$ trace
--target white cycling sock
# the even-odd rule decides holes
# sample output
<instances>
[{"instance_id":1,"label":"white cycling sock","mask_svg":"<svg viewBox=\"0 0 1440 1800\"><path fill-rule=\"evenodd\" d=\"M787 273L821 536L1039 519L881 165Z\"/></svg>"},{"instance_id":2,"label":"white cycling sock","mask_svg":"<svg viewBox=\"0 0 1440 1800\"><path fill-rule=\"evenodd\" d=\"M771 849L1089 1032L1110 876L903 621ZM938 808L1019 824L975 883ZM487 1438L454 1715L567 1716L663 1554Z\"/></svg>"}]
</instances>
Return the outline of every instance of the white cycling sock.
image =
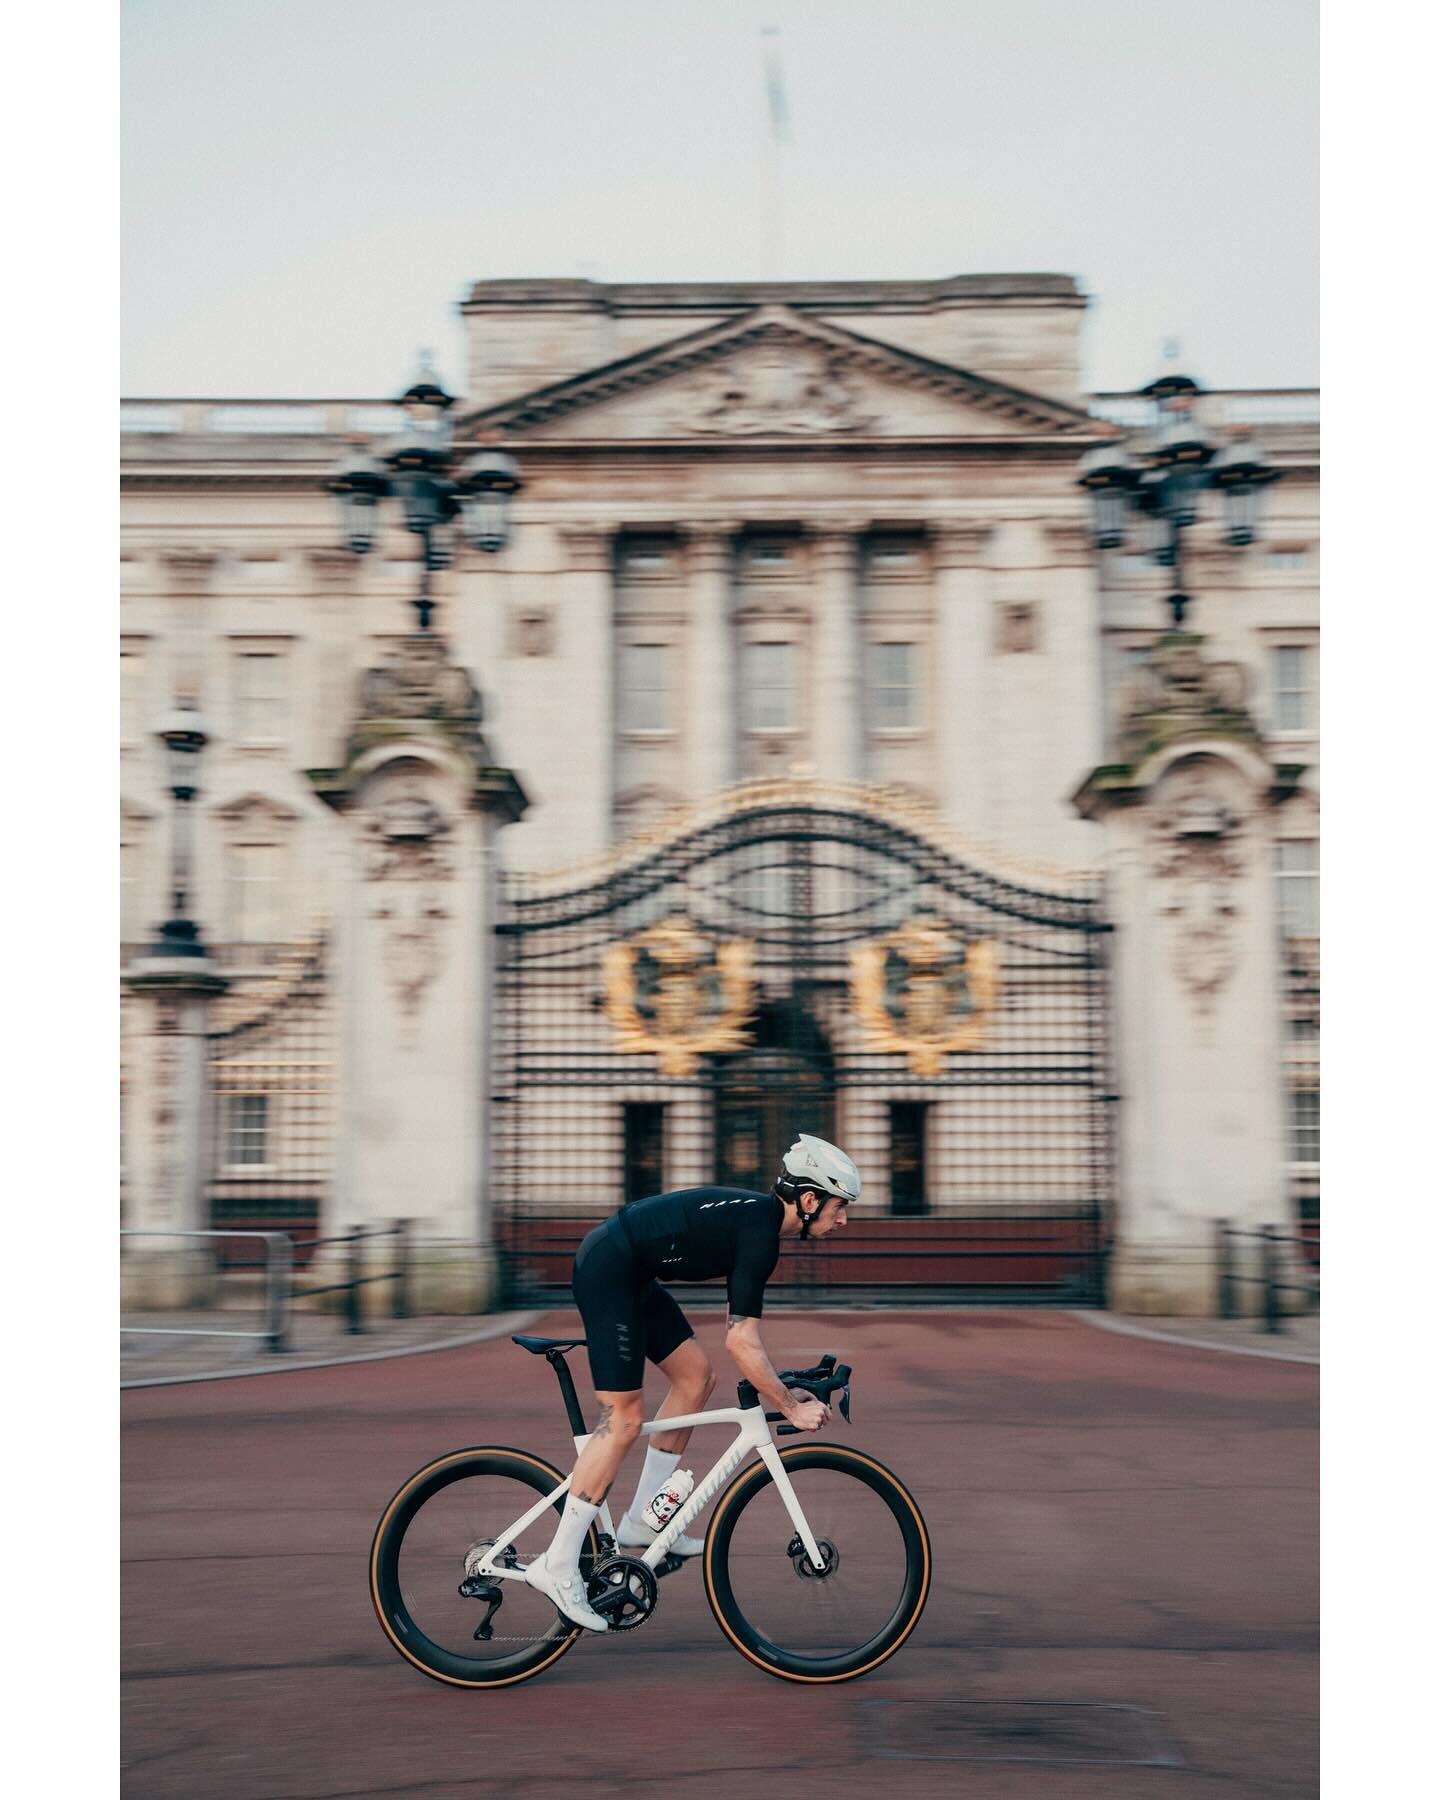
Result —
<instances>
[{"instance_id":1,"label":"white cycling sock","mask_svg":"<svg viewBox=\"0 0 1440 1800\"><path fill-rule=\"evenodd\" d=\"M644 1465L629 1512L631 1518L639 1522L645 1507L680 1464L682 1454L668 1452L649 1445L647 1449Z\"/></svg>"},{"instance_id":2,"label":"white cycling sock","mask_svg":"<svg viewBox=\"0 0 1440 1800\"><path fill-rule=\"evenodd\" d=\"M546 1565L553 1571L559 1572L578 1568L580 1550L588 1530L600 1510L598 1505L581 1501L573 1496L568 1496L562 1517L545 1556Z\"/></svg>"}]
</instances>

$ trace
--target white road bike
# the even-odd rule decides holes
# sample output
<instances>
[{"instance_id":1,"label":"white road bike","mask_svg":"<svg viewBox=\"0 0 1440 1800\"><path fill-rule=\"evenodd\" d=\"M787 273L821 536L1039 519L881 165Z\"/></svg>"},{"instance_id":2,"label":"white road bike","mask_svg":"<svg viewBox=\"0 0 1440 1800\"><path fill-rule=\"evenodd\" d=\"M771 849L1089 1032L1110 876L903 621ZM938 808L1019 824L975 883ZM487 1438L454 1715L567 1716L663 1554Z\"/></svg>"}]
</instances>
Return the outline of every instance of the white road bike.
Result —
<instances>
[{"instance_id":1,"label":"white road bike","mask_svg":"<svg viewBox=\"0 0 1440 1800\"><path fill-rule=\"evenodd\" d=\"M851 1448L813 1442L778 1449L769 1427L783 1415L766 1412L751 1383L739 1383L737 1406L647 1422L642 1434L719 1424L736 1426L736 1437L645 1551L618 1554L609 1506L603 1504L580 1555L591 1606L607 1618L607 1633L584 1633L523 1579L525 1565L546 1550L571 1480L536 1454L507 1447L471 1447L442 1456L409 1478L387 1506L376 1529L370 1560L371 1595L382 1630L402 1657L433 1679L464 1688L499 1688L530 1679L551 1666L583 1636L614 1642L655 1615L660 1580L687 1565L668 1548L718 1493L699 1561L709 1603L724 1636L750 1663L783 1680L814 1684L852 1680L884 1664L913 1632L925 1605L931 1580L931 1548L920 1508L900 1480L874 1457ZM589 1439L565 1355L584 1341L517 1336L514 1343L546 1357L557 1374L577 1452ZM780 1372L783 1383L828 1402L833 1395L848 1422L851 1371L831 1355L809 1370Z\"/></svg>"}]
</instances>

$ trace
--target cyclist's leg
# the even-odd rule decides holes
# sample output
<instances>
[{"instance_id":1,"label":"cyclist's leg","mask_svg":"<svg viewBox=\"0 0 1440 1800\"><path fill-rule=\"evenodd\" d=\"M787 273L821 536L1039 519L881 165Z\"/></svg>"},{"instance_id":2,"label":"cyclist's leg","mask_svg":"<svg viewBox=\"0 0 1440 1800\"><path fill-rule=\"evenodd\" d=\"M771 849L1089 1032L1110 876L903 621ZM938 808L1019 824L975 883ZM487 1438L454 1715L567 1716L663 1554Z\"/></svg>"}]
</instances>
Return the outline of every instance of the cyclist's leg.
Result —
<instances>
[{"instance_id":1,"label":"cyclist's leg","mask_svg":"<svg viewBox=\"0 0 1440 1800\"><path fill-rule=\"evenodd\" d=\"M600 1505L643 1422L643 1380L645 1345L643 1306L646 1278L637 1270L618 1236L603 1226L587 1235L577 1253L571 1288L584 1325L590 1369L601 1415L576 1463L570 1495L588 1506Z\"/></svg>"},{"instance_id":2,"label":"cyclist's leg","mask_svg":"<svg viewBox=\"0 0 1440 1800\"><path fill-rule=\"evenodd\" d=\"M645 1354L669 1380L669 1391L655 1417L659 1418L702 1411L715 1387L715 1377L708 1358L694 1337L693 1329L673 1296L657 1282L652 1282L644 1297ZM654 1450L678 1455L686 1449L691 1433L688 1427L676 1431L653 1434L648 1443Z\"/></svg>"},{"instance_id":3,"label":"cyclist's leg","mask_svg":"<svg viewBox=\"0 0 1440 1800\"><path fill-rule=\"evenodd\" d=\"M691 1326L671 1294L654 1281L644 1296L647 1359L655 1363L671 1384L656 1418L696 1412L702 1409L715 1386L708 1359L696 1341ZM641 1518L645 1507L678 1466L690 1436L690 1428L650 1436L634 1495L621 1528L622 1543L639 1540L647 1530ZM684 1540L680 1554L696 1554L701 1547L699 1541Z\"/></svg>"}]
</instances>

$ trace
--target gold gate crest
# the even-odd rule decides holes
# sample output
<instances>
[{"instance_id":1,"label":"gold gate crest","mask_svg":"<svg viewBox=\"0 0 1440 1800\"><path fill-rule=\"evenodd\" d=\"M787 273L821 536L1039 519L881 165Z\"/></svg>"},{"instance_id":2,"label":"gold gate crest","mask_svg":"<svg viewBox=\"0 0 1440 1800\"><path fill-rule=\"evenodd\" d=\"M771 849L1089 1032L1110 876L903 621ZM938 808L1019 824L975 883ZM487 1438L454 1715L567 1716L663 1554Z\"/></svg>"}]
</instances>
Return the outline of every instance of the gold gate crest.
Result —
<instances>
[{"instance_id":1,"label":"gold gate crest","mask_svg":"<svg viewBox=\"0 0 1440 1800\"><path fill-rule=\"evenodd\" d=\"M943 1075L947 1055L981 1047L999 1002L1000 984L998 944L986 939L967 942L943 919L921 914L879 941L851 948L851 1003L873 1050L906 1054L911 1072L919 1076Z\"/></svg>"},{"instance_id":2,"label":"gold gate crest","mask_svg":"<svg viewBox=\"0 0 1440 1800\"><path fill-rule=\"evenodd\" d=\"M717 944L682 914L651 927L626 942L613 945L604 953L605 1007L615 1031L617 1048L624 1053L654 1053L662 1074L685 1077L695 1074L700 1055L744 1050L750 1040L748 1025L754 1010L753 946L743 938Z\"/></svg>"}]
</instances>

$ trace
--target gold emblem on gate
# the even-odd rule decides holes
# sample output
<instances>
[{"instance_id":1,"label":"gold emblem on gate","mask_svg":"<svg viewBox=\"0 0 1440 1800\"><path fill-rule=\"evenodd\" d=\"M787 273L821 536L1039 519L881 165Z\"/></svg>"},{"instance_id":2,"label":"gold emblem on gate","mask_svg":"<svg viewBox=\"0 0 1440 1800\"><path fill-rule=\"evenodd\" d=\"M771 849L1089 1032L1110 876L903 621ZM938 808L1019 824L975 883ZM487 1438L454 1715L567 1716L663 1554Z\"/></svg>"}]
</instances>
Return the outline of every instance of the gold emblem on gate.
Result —
<instances>
[{"instance_id":1,"label":"gold emblem on gate","mask_svg":"<svg viewBox=\"0 0 1440 1800\"><path fill-rule=\"evenodd\" d=\"M851 1003L873 1050L904 1054L915 1076L943 1075L947 1055L981 1047L1000 1001L999 945L990 940L965 941L958 931L942 919L921 914L884 938L851 949Z\"/></svg>"},{"instance_id":2,"label":"gold emblem on gate","mask_svg":"<svg viewBox=\"0 0 1440 1800\"><path fill-rule=\"evenodd\" d=\"M613 945L604 953L605 1003L621 1053L656 1055L661 1074L685 1077L696 1073L700 1055L741 1051L750 1043L749 1022L754 1011L753 946L743 938L718 944L682 914L651 927L626 942Z\"/></svg>"}]
</instances>

